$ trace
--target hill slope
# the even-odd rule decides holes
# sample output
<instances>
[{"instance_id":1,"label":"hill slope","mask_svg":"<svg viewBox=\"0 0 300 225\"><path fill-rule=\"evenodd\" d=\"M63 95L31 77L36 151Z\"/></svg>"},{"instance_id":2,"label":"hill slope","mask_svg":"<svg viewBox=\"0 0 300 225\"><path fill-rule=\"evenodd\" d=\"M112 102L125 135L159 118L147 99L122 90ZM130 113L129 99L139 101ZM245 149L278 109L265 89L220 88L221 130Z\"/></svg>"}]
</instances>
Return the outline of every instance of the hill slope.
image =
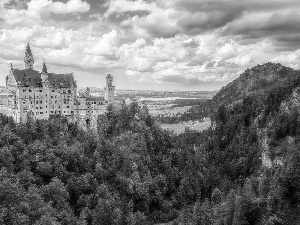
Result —
<instances>
[{"instance_id":1,"label":"hill slope","mask_svg":"<svg viewBox=\"0 0 300 225\"><path fill-rule=\"evenodd\" d=\"M206 111L212 119L214 126L202 134L200 143L189 141L190 144L195 143L196 149L206 157L205 163L209 163L210 177L218 177L211 193L211 201L204 202L199 201L193 205L193 210L184 211L180 220L182 222L188 218L196 217L196 221L201 224L299 224L300 204L300 170L300 72L277 64L267 63L245 71L241 76L227 85L210 101L198 108L199 112Z\"/></svg>"},{"instance_id":2,"label":"hill slope","mask_svg":"<svg viewBox=\"0 0 300 225\"><path fill-rule=\"evenodd\" d=\"M229 83L225 86L210 100L199 106L192 107L189 111L193 114L198 113L200 117L204 116L212 115L216 110L219 106L232 104L243 99L244 97L249 96L255 94L259 94L264 95L271 89L282 84L291 83L298 79L299 73L300 72L284 66L280 64L270 63L271 62L265 64L256 66L250 69L248 69L243 73L236 79Z\"/></svg>"}]
</instances>

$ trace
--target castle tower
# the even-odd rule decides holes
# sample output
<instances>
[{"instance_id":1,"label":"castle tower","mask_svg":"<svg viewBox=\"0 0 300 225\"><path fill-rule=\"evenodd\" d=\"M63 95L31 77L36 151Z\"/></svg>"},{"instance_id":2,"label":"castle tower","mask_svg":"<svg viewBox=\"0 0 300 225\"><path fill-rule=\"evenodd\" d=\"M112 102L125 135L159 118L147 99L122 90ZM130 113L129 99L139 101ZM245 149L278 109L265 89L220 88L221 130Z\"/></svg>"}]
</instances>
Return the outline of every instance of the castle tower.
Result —
<instances>
[{"instance_id":1,"label":"castle tower","mask_svg":"<svg viewBox=\"0 0 300 225\"><path fill-rule=\"evenodd\" d=\"M106 77L106 86L104 88L105 93L104 94L104 99L109 103L113 103L114 101L114 96L115 86L112 86L113 78L109 73Z\"/></svg>"},{"instance_id":2,"label":"castle tower","mask_svg":"<svg viewBox=\"0 0 300 225\"><path fill-rule=\"evenodd\" d=\"M25 69L28 69L33 70L34 59L30 48L29 43L27 43L25 54L24 60L25 64Z\"/></svg>"},{"instance_id":3,"label":"castle tower","mask_svg":"<svg viewBox=\"0 0 300 225\"><path fill-rule=\"evenodd\" d=\"M90 96L90 88L88 86L85 91L85 94L86 96Z\"/></svg>"},{"instance_id":4,"label":"castle tower","mask_svg":"<svg viewBox=\"0 0 300 225\"><path fill-rule=\"evenodd\" d=\"M45 62L45 60L44 60L42 69L41 76L42 82L46 82L44 81L48 80L48 75L47 68Z\"/></svg>"}]
</instances>

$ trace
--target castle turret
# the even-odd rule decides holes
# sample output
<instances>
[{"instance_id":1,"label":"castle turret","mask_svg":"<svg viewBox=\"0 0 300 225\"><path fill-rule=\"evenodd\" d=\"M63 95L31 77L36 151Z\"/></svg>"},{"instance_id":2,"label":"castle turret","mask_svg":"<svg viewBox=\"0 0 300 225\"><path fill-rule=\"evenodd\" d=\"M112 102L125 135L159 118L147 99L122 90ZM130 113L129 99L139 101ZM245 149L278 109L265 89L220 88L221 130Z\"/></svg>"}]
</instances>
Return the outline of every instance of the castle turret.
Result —
<instances>
[{"instance_id":1,"label":"castle turret","mask_svg":"<svg viewBox=\"0 0 300 225\"><path fill-rule=\"evenodd\" d=\"M109 73L106 77L106 86L104 88L105 93L104 94L104 99L109 103L113 103L114 101L114 96L115 86L112 85L113 79L113 78Z\"/></svg>"},{"instance_id":2,"label":"castle turret","mask_svg":"<svg viewBox=\"0 0 300 225\"><path fill-rule=\"evenodd\" d=\"M42 82L46 82L44 81L48 80L48 75L47 68L45 62L45 60L44 60L42 69L41 76Z\"/></svg>"},{"instance_id":3,"label":"castle turret","mask_svg":"<svg viewBox=\"0 0 300 225\"><path fill-rule=\"evenodd\" d=\"M25 55L24 59L25 65L25 69L28 69L33 70L34 59L30 48L29 43L28 43L26 47Z\"/></svg>"},{"instance_id":4,"label":"castle turret","mask_svg":"<svg viewBox=\"0 0 300 225\"><path fill-rule=\"evenodd\" d=\"M86 96L90 96L90 88L88 86L85 91L85 94Z\"/></svg>"}]
</instances>

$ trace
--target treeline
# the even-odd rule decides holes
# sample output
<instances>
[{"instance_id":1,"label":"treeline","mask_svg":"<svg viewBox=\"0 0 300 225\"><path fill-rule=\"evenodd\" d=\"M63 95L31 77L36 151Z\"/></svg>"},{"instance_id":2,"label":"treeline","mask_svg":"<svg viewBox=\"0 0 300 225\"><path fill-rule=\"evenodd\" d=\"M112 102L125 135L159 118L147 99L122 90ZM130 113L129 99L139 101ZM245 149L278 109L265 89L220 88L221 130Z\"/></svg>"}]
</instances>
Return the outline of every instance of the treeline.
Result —
<instances>
[{"instance_id":1,"label":"treeline","mask_svg":"<svg viewBox=\"0 0 300 225\"><path fill-rule=\"evenodd\" d=\"M196 111L193 107L192 108L183 113L178 113L171 115L159 115L154 118L160 123L175 124L173 123L186 122L192 120L198 120L203 121L204 117L205 116L200 116L205 113L203 113L197 109ZM171 108L188 106L200 106L207 101L209 101L206 99L175 99L174 104Z\"/></svg>"},{"instance_id":2,"label":"treeline","mask_svg":"<svg viewBox=\"0 0 300 225\"><path fill-rule=\"evenodd\" d=\"M192 120L198 120L203 121L205 117L208 117L207 108L201 107L200 105L198 106L194 106L183 113L179 113L172 115L159 115L155 117L156 120L161 123L173 124L175 123L186 122Z\"/></svg>"},{"instance_id":3,"label":"treeline","mask_svg":"<svg viewBox=\"0 0 300 225\"><path fill-rule=\"evenodd\" d=\"M173 104L172 108L178 107L191 106L200 105L207 101L209 99L175 99L173 103L174 105Z\"/></svg>"}]
</instances>

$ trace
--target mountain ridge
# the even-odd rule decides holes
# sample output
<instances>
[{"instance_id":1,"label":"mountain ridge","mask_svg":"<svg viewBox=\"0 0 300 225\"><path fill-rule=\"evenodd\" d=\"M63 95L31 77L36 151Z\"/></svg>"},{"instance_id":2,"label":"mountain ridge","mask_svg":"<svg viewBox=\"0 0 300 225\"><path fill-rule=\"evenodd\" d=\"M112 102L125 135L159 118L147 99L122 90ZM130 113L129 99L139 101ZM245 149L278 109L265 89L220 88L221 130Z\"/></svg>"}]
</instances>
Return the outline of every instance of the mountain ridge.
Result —
<instances>
[{"instance_id":1,"label":"mountain ridge","mask_svg":"<svg viewBox=\"0 0 300 225\"><path fill-rule=\"evenodd\" d=\"M300 74L299 71L285 66L279 63L273 63L269 62L264 64L255 66L251 68L246 69L240 76L221 88L219 92L210 100L199 106L192 107L189 112L197 112L201 118L207 116L211 117L220 105L229 105L241 100L245 97L251 95L256 94L260 94L264 95L271 89L283 83L290 82L298 78L296 77Z\"/></svg>"}]
</instances>

